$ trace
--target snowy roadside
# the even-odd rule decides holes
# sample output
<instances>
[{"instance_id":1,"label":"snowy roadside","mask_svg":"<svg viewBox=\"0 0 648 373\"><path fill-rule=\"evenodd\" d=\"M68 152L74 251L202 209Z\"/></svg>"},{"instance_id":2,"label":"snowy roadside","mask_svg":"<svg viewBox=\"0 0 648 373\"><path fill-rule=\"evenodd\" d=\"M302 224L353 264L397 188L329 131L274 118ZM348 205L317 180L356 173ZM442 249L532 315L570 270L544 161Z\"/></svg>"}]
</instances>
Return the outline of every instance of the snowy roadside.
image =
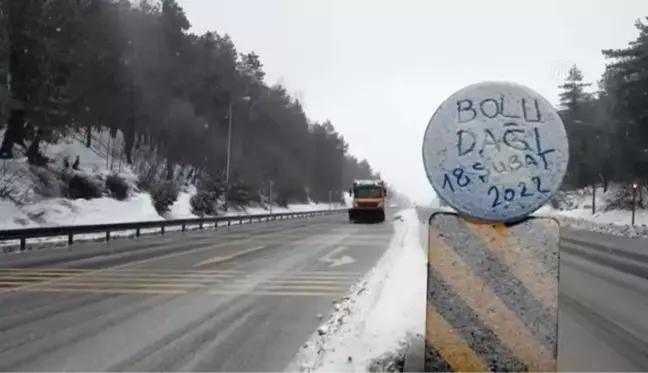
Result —
<instances>
[{"instance_id":1,"label":"snowy roadside","mask_svg":"<svg viewBox=\"0 0 648 373\"><path fill-rule=\"evenodd\" d=\"M560 221L561 226L579 230L584 230L613 235L617 235L632 238L648 238L648 211L644 210L637 210L635 216L635 225L631 225L632 219L632 212L627 210L617 210L603 211L592 214L590 209L580 208L569 210L557 210L545 205L531 215L538 216L551 216L556 218ZM456 210L446 206L447 207L440 207L439 210L452 212Z\"/></svg>"},{"instance_id":2,"label":"snowy roadside","mask_svg":"<svg viewBox=\"0 0 648 373\"><path fill-rule=\"evenodd\" d=\"M197 192L195 185L184 186L167 212L161 214L157 212L150 194L142 192L136 187L138 176L134 169L148 163L149 159L133 166L126 163L118 149L123 140L120 134L115 139L108 130L92 132L93 147L87 148L85 135L73 134L58 143L47 145L43 150L45 155L53 161L51 167L52 174L35 173L28 165L25 157L8 160L0 160L0 230L76 225L105 224L172 219L198 218L192 211L190 200ZM104 185L106 175L118 175L127 184L123 187L128 188L128 197L121 200L108 197L109 193L101 187L98 191L102 197L86 199L82 198L70 199L61 197L66 194L61 192L64 183L56 172L62 172L64 160L74 160L77 156L79 161L78 168L75 172L94 183ZM227 213L219 211L220 216L241 216L257 214L310 211L343 208L345 204L339 203L317 203L311 202L283 207L276 206L232 208ZM129 235L134 232L116 232L115 236ZM345 194L345 203L349 205L349 197ZM103 234L87 236L100 238ZM0 139L4 133L0 129ZM147 231L160 231L156 229Z\"/></svg>"},{"instance_id":3,"label":"snowy roadside","mask_svg":"<svg viewBox=\"0 0 648 373\"><path fill-rule=\"evenodd\" d=\"M170 211L161 217L154 208L151 196L146 193L137 193L123 202L107 197L88 200L79 199L75 200L59 198L46 199L38 203L18 208L10 202L0 200L0 230L75 225L107 224L176 219L191 219L199 217L191 212L190 200L195 191L194 186L179 194L177 201L170 207ZM251 207L240 210L232 210L226 213L221 211L223 216L238 216L243 217L257 214L303 212L345 208L342 204L307 203L291 205L284 207L274 206L270 209L259 207ZM67 236L28 239L28 244L49 247L67 246ZM0 253L19 252L19 240L14 240L0 241ZM75 234L75 241L103 241L106 233ZM134 230L111 232L111 238L135 237L136 231ZM140 235L155 235L161 232L160 228L141 229ZM245 224L246 220L228 222L219 222L218 227L232 225ZM164 228L166 232L181 231L181 226ZM199 224L186 226L186 230L195 230L200 228Z\"/></svg>"},{"instance_id":4,"label":"snowy roadside","mask_svg":"<svg viewBox=\"0 0 648 373\"><path fill-rule=\"evenodd\" d=\"M576 209L563 211L553 209L548 206L544 206L533 215L542 215L555 217L560 221L562 226L580 230L585 230L613 235L617 235L632 238L648 238L648 214L645 210L637 211L635 218L635 226L632 225L631 211L623 210L615 210L598 212L593 215L589 209Z\"/></svg>"},{"instance_id":5,"label":"snowy roadside","mask_svg":"<svg viewBox=\"0 0 648 373\"><path fill-rule=\"evenodd\" d=\"M348 294L334 305L334 310L328 319L309 340L286 369L288 371L313 372L362 372L373 370L372 366L381 365L380 369L399 370L396 366L402 363L405 344L410 335L423 333L425 316L426 258L419 242L420 226L416 209L407 209L395 214L401 217L394 222L396 232L388 250L373 269Z\"/></svg>"}]
</instances>

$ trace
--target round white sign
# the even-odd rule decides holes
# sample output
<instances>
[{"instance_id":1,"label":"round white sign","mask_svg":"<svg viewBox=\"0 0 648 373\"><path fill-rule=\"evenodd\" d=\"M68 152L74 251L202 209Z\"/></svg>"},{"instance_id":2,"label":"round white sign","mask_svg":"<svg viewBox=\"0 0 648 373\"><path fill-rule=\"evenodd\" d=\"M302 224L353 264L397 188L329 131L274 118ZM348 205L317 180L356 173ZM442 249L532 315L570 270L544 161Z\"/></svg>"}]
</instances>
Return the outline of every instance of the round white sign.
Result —
<instances>
[{"instance_id":1,"label":"round white sign","mask_svg":"<svg viewBox=\"0 0 648 373\"><path fill-rule=\"evenodd\" d=\"M562 120L553 106L539 94L526 86L507 82L482 82L465 87L452 95L440 105L432 117L425 132L423 144L423 160L428 179L439 196L460 213L479 220L510 222L524 217L543 206L560 187L567 169L569 156L568 140Z\"/></svg>"}]
</instances>

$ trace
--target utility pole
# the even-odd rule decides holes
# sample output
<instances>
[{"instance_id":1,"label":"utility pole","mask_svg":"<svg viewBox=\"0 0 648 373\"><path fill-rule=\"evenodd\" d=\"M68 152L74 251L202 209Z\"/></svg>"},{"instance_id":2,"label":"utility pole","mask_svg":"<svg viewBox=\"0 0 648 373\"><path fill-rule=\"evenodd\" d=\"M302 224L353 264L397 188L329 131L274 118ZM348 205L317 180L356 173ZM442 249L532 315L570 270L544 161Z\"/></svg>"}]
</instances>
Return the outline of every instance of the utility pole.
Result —
<instances>
[{"instance_id":1,"label":"utility pole","mask_svg":"<svg viewBox=\"0 0 648 373\"><path fill-rule=\"evenodd\" d=\"M228 112L228 137L227 152L226 175L226 183L225 200L224 209L226 213L228 210L229 200L230 180L230 176L232 144L232 133L233 111L233 107L234 103L231 97L229 101ZM245 96L240 98L243 101L251 101L251 96Z\"/></svg>"},{"instance_id":2,"label":"utility pole","mask_svg":"<svg viewBox=\"0 0 648 373\"><path fill-rule=\"evenodd\" d=\"M330 212L331 208L332 196L332 192L330 189L328 192L328 209Z\"/></svg>"},{"instance_id":3,"label":"utility pole","mask_svg":"<svg viewBox=\"0 0 648 373\"><path fill-rule=\"evenodd\" d=\"M227 150L226 173L226 177L225 198L224 209L226 213L228 210L229 201L230 179L230 174L231 154L232 132L232 118L233 104L231 98L230 98L228 110L228 137Z\"/></svg>"},{"instance_id":4,"label":"utility pole","mask_svg":"<svg viewBox=\"0 0 648 373\"><path fill-rule=\"evenodd\" d=\"M273 193L273 182L274 181L270 180L269 189L269 210L270 214L272 214L273 202L274 202Z\"/></svg>"}]
</instances>

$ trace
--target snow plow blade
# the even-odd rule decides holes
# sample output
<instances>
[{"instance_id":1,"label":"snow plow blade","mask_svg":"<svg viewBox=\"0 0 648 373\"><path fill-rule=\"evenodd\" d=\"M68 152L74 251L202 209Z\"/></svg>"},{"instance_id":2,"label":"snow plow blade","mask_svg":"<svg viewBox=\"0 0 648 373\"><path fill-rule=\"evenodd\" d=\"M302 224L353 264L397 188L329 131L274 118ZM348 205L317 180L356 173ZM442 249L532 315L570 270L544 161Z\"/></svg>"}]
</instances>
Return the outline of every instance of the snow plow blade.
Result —
<instances>
[{"instance_id":1,"label":"snow plow blade","mask_svg":"<svg viewBox=\"0 0 648 373\"><path fill-rule=\"evenodd\" d=\"M384 209L363 209L353 208L349 210L349 222L356 222L381 223L385 221L385 213Z\"/></svg>"}]
</instances>

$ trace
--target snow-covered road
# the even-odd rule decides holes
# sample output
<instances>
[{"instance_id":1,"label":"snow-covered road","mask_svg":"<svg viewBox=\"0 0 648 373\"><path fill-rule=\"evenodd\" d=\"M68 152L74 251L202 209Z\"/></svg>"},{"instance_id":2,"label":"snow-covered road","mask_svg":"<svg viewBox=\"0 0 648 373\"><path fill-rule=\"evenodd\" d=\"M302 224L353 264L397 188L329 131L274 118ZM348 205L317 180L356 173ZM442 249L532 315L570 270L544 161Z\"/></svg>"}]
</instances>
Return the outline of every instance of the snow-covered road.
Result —
<instances>
[{"instance_id":1,"label":"snow-covered road","mask_svg":"<svg viewBox=\"0 0 648 373\"><path fill-rule=\"evenodd\" d=\"M407 209L395 214L395 234L388 250L378 263L348 295L335 305L336 310L314 335L287 369L288 371L317 372L351 372L366 371L369 364L379 356L401 350L409 334L422 332L424 328L425 312L426 262L424 253L419 243L420 224L415 209Z\"/></svg>"}]
</instances>

